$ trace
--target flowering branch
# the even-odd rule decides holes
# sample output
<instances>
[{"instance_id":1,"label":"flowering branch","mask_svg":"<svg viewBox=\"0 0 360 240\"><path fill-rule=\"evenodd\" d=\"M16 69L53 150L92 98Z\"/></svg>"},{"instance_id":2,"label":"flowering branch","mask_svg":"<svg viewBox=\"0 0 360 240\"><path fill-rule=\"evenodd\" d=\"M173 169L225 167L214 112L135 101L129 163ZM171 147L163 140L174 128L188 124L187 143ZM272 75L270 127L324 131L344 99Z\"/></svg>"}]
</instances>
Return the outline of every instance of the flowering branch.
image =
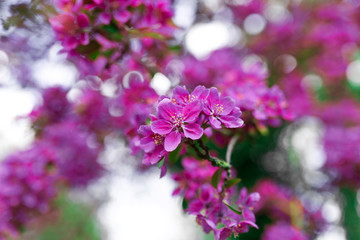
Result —
<instances>
[{"instance_id":1,"label":"flowering branch","mask_svg":"<svg viewBox=\"0 0 360 240\"><path fill-rule=\"evenodd\" d=\"M201 139L200 139L196 141L189 139L187 139L186 142L190 147L194 149L198 157L210 161L212 165L218 167L222 168L227 171L227 175L226 179L227 181L230 177L230 173L231 165L225 161L216 157L211 156L209 149L203 142Z\"/></svg>"}]
</instances>

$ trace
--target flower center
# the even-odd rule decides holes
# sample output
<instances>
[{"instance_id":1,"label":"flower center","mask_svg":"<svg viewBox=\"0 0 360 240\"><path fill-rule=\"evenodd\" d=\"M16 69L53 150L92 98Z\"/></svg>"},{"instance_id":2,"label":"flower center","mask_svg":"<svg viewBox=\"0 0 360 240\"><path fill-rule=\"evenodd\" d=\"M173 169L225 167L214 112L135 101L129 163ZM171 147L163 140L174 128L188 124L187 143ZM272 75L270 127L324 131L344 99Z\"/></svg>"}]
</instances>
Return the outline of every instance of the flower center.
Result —
<instances>
[{"instance_id":1,"label":"flower center","mask_svg":"<svg viewBox=\"0 0 360 240\"><path fill-rule=\"evenodd\" d=\"M155 144L158 145L163 143L163 139L161 135L157 134L153 134L152 139L153 139Z\"/></svg>"},{"instance_id":2,"label":"flower center","mask_svg":"<svg viewBox=\"0 0 360 240\"><path fill-rule=\"evenodd\" d=\"M224 110L223 105L221 104L216 104L214 108L216 114L221 114Z\"/></svg>"},{"instance_id":3,"label":"flower center","mask_svg":"<svg viewBox=\"0 0 360 240\"><path fill-rule=\"evenodd\" d=\"M193 102L199 99L198 98L198 97L193 95L189 95L189 102Z\"/></svg>"},{"instance_id":4,"label":"flower center","mask_svg":"<svg viewBox=\"0 0 360 240\"><path fill-rule=\"evenodd\" d=\"M171 118L172 122L175 127L181 127L182 123L183 123L182 114L175 114L177 115L173 115Z\"/></svg>"}]
</instances>

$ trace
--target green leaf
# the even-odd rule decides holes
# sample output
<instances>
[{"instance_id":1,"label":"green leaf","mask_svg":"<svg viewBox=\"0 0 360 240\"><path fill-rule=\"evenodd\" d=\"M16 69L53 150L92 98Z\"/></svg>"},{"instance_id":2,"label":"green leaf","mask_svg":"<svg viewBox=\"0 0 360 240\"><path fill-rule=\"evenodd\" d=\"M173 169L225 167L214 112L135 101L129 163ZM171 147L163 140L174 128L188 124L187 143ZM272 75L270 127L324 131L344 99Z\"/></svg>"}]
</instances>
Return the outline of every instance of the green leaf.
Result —
<instances>
[{"instance_id":1,"label":"green leaf","mask_svg":"<svg viewBox=\"0 0 360 240\"><path fill-rule=\"evenodd\" d=\"M238 214L241 215L242 213L234 208L228 204L224 202L223 202L229 209Z\"/></svg>"},{"instance_id":2,"label":"green leaf","mask_svg":"<svg viewBox=\"0 0 360 240\"><path fill-rule=\"evenodd\" d=\"M110 35L110 39L114 41L121 41L123 39L123 35L119 32L114 32L116 33L111 33Z\"/></svg>"},{"instance_id":3,"label":"green leaf","mask_svg":"<svg viewBox=\"0 0 360 240\"><path fill-rule=\"evenodd\" d=\"M113 24L109 24L111 25L105 25L101 27L106 30L108 33L112 33L112 34L120 32L119 31L119 30L117 26Z\"/></svg>"},{"instance_id":4,"label":"green leaf","mask_svg":"<svg viewBox=\"0 0 360 240\"><path fill-rule=\"evenodd\" d=\"M183 198L182 205L183 210L186 210L188 207L188 202L184 199L186 198Z\"/></svg>"},{"instance_id":5,"label":"green leaf","mask_svg":"<svg viewBox=\"0 0 360 240\"><path fill-rule=\"evenodd\" d=\"M175 52L180 52L182 49L180 45L175 45L173 46L169 46L169 49Z\"/></svg>"},{"instance_id":6,"label":"green leaf","mask_svg":"<svg viewBox=\"0 0 360 240\"><path fill-rule=\"evenodd\" d=\"M182 149L182 145L179 145L175 150L169 153L169 162L174 163L176 163L179 158L180 153Z\"/></svg>"},{"instance_id":7,"label":"green leaf","mask_svg":"<svg viewBox=\"0 0 360 240\"><path fill-rule=\"evenodd\" d=\"M231 179L225 182L225 188L229 188L239 183L240 181L241 183L241 179L239 178L235 178Z\"/></svg>"},{"instance_id":8,"label":"green leaf","mask_svg":"<svg viewBox=\"0 0 360 240\"><path fill-rule=\"evenodd\" d=\"M225 227L226 227L226 225L220 222L220 223L217 224L217 229L219 229Z\"/></svg>"},{"instance_id":9,"label":"green leaf","mask_svg":"<svg viewBox=\"0 0 360 240\"><path fill-rule=\"evenodd\" d=\"M160 169L163 165L165 160L164 156L157 164L157 165Z\"/></svg>"},{"instance_id":10,"label":"green leaf","mask_svg":"<svg viewBox=\"0 0 360 240\"><path fill-rule=\"evenodd\" d=\"M213 175L211 179L211 185L215 188L217 189L219 182L220 184L223 169L221 168L219 168Z\"/></svg>"}]
</instances>

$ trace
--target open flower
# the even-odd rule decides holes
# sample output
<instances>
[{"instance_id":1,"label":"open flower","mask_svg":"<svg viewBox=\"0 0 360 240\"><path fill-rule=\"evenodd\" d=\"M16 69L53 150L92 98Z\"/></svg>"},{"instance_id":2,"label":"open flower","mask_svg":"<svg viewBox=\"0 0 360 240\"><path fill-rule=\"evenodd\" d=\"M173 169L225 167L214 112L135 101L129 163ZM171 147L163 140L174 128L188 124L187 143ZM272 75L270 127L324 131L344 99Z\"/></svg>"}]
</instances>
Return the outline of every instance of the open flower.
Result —
<instances>
[{"instance_id":1,"label":"open flower","mask_svg":"<svg viewBox=\"0 0 360 240\"><path fill-rule=\"evenodd\" d=\"M205 114L209 116L209 121L211 126L216 129L220 129L223 123L227 128L238 128L244 125L244 121L240 118L241 112L235 105L234 101L229 97L220 97L218 90L212 86L206 100L204 106L203 110Z\"/></svg>"},{"instance_id":2,"label":"open flower","mask_svg":"<svg viewBox=\"0 0 360 240\"><path fill-rule=\"evenodd\" d=\"M151 165L155 164L161 160L166 154L166 152L164 149L164 138L163 136L153 132L150 126L148 125L143 125L138 129L139 134L143 135L143 139L142 137L140 141L140 146L145 152L145 154L143 160L143 164L146 165Z\"/></svg>"},{"instance_id":3,"label":"open flower","mask_svg":"<svg viewBox=\"0 0 360 240\"><path fill-rule=\"evenodd\" d=\"M186 88L181 86L177 86L174 90L173 92L173 96L171 100L176 104L181 105L186 105L190 103L198 100L202 102L204 101L209 93L209 90L207 89L203 86L197 86L191 94L188 92Z\"/></svg>"},{"instance_id":4,"label":"open flower","mask_svg":"<svg viewBox=\"0 0 360 240\"><path fill-rule=\"evenodd\" d=\"M199 124L195 123L199 116L201 112L201 105L199 101L194 101L182 108L177 106L168 99L163 99L158 106L158 120L153 121L151 125L151 130L155 133L162 135L165 135L164 147L166 151L170 152L176 149L180 143L183 134L187 138L195 140L200 139L203 134L203 130Z\"/></svg>"}]
</instances>

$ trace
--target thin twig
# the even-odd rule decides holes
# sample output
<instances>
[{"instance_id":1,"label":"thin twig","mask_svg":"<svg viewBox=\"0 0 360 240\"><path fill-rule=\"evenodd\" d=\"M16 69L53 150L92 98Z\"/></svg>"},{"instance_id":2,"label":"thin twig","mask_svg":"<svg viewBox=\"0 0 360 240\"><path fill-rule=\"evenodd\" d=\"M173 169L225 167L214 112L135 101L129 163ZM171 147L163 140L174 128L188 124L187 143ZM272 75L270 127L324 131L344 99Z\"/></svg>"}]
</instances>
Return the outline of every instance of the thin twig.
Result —
<instances>
[{"instance_id":1,"label":"thin twig","mask_svg":"<svg viewBox=\"0 0 360 240\"><path fill-rule=\"evenodd\" d=\"M238 139L239 139L239 135L237 134L233 136L230 141L228 145L228 146L226 154L226 161L230 166L231 160L231 156L235 145Z\"/></svg>"}]
</instances>

